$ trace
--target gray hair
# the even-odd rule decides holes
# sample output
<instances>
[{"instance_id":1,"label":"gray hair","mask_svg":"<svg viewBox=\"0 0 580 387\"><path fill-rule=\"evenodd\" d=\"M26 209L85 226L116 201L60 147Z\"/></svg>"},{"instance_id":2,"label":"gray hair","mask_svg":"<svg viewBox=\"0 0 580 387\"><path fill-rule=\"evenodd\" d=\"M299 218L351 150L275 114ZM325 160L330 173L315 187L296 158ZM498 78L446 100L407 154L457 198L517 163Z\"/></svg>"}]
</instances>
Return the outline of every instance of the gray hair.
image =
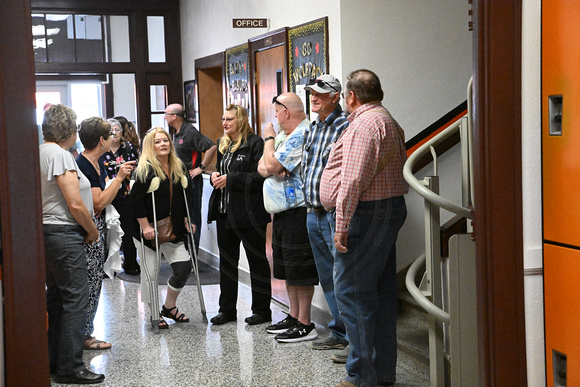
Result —
<instances>
[{"instance_id":1,"label":"gray hair","mask_svg":"<svg viewBox=\"0 0 580 387\"><path fill-rule=\"evenodd\" d=\"M77 126L76 122L77 116L75 112L70 107L60 104L58 104L49 106L44 113L44 117L42 125L42 133L45 141L53 142L60 144L70 138L77 130Z\"/></svg>"},{"instance_id":2,"label":"gray hair","mask_svg":"<svg viewBox=\"0 0 580 387\"><path fill-rule=\"evenodd\" d=\"M111 118L107 119L107 121L110 125L112 130L114 126L118 126L121 130L121 131L124 135L124 128L118 120L114 118Z\"/></svg>"}]
</instances>

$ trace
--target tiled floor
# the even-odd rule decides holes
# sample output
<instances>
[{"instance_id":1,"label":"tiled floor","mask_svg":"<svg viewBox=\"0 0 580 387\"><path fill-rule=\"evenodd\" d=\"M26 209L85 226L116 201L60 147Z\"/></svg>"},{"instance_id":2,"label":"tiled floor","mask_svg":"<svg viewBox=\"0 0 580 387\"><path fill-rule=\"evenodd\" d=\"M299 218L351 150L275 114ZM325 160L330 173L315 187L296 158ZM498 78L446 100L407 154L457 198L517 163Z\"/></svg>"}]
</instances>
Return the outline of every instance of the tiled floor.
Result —
<instances>
[{"instance_id":1,"label":"tiled floor","mask_svg":"<svg viewBox=\"0 0 580 387\"><path fill-rule=\"evenodd\" d=\"M95 336L113 343L112 349L103 351L85 351L84 358L88 368L107 377L101 385L114 386L315 386L336 386L346 374L344 364L334 364L329 358L333 351L315 351L310 349L309 342L284 344L276 342L271 335L264 332L267 325L249 326L242 320L251 314L249 289L240 285L240 298L238 304L238 321L219 326L213 326L202 319L196 286L186 286L178 301L178 308L192 319L189 324L175 324L170 320L170 328L157 334L153 332L149 323L149 310L140 300L139 285L114 278L105 280L100 304L95 323ZM405 361L405 355L400 353L397 386L424 386L429 384L424 375L416 372L412 364ZM219 285L205 285L203 289L208 318L214 317L218 310ZM276 322L285 317L282 308L272 304L273 318ZM166 286L160 286L160 299L164 300ZM317 324L320 337L329 332Z\"/></svg>"}]
</instances>

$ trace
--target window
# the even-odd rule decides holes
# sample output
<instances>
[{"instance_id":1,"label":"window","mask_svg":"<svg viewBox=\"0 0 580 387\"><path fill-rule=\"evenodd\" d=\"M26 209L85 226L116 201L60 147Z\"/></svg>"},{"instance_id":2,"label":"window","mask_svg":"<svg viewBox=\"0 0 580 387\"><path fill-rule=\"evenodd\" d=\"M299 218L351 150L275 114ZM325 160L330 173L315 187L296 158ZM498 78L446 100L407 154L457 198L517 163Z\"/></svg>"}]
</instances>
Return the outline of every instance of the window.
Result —
<instances>
[{"instance_id":1,"label":"window","mask_svg":"<svg viewBox=\"0 0 580 387\"><path fill-rule=\"evenodd\" d=\"M33 44L36 62L61 63L91 63L114 62L130 62L129 27L128 16L72 14L32 14Z\"/></svg>"}]
</instances>

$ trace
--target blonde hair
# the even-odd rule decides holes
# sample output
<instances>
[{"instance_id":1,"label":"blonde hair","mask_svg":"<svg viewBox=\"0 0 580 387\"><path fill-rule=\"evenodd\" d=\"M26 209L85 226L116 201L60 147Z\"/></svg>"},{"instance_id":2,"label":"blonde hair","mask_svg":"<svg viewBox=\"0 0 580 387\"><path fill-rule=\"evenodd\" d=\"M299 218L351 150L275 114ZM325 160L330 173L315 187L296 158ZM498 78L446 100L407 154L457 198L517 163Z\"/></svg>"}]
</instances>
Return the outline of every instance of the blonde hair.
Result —
<instances>
[{"instance_id":1,"label":"blonde hair","mask_svg":"<svg viewBox=\"0 0 580 387\"><path fill-rule=\"evenodd\" d=\"M247 112L242 106L238 105L230 104L225 109L225 111L236 111L236 129L239 134L238 139L234 143L231 152L235 152L238 148L245 144L249 135L249 134L253 133L252 129L249 124ZM226 134L221 139L218 146L220 153L225 154L228 150L232 143L232 139Z\"/></svg>"},{"instance_id":2,"label":"blonde hair","mask_svg":"<svg viewBox=\"0 0 580 387\"><path fill-rule=\"evenodd\" d=\"M170 152L168 156L168 160L171 176L171 180L175 183L180 183L182 178L186 178L184 171L184 166L181 160L176 155L173 143L167 131L160 127L152 127L146 134L143 141L142 153L140 157L139 164L136 170L136 178L140 181L144 182L146 179L150 168L153 170L154 174L162 180L167 178L163 167L155 152L155 137L157 133L163 133L169 141L170 147Z\"/></svg>"}]
</instances>

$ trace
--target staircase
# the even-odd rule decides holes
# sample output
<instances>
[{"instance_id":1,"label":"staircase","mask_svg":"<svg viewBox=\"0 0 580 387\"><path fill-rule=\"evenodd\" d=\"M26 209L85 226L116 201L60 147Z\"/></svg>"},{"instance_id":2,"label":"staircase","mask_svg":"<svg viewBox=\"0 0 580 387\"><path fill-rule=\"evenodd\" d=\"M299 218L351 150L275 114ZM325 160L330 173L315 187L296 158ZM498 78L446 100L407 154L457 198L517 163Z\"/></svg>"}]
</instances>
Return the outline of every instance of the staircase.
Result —
<instances>
[{"instance_id":1,"label":"staircase","mask_svg":"<svg viewBox=\"0 0 580 387\"><path fill-rule=\"evenodd\" d=\"M427 320L427 314L417 303L406 290L401 290L398 295L399 307L397 322L398 348L398 361L399 373L398 378L402 385L425 386L430 386L429 349L429 334ZM409 378L408 383L405 379Z\"/></svg>"}]
</instances>

